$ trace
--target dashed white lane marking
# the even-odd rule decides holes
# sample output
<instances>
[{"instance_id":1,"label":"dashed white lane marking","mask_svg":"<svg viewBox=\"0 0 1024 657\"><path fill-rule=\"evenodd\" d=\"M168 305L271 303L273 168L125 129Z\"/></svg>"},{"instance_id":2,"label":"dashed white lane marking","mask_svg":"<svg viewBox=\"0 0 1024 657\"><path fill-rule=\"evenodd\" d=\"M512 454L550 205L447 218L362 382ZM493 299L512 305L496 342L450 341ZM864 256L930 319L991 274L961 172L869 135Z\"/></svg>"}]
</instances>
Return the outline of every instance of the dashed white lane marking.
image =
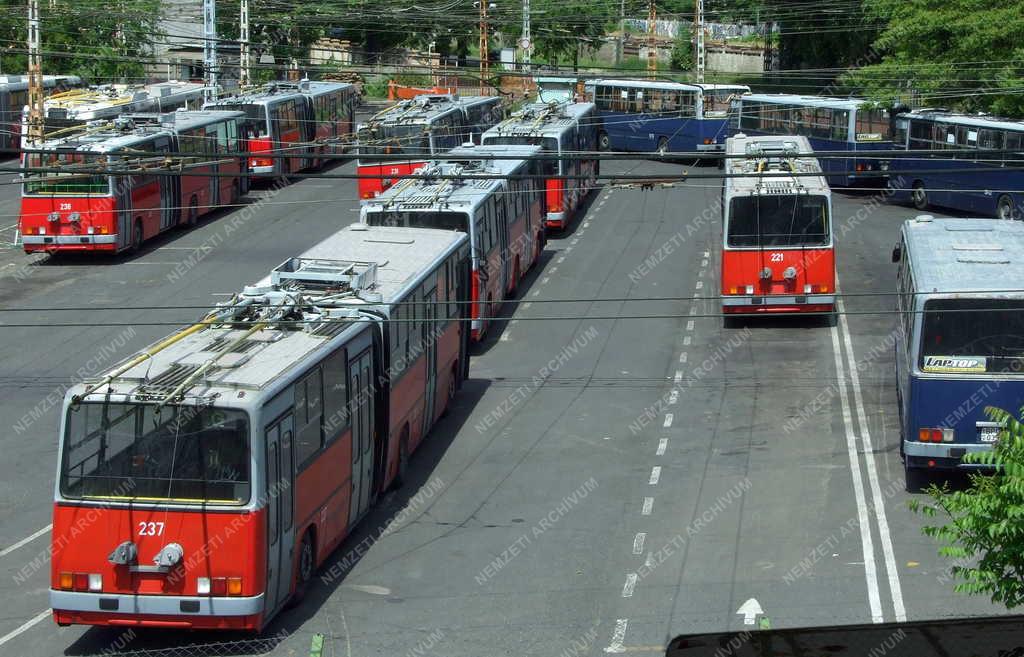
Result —
<instances>
[{"instance_id":1,"label":"dashed white lane marking","mask_svg":"<svg viewBox=\"0 0 1024 657\"><path fill-rule=\"evenodd\" d=\"M550 277L544 277L540 282L541 285L546 284L550 279Z\"/></svg>"},{"instance_id":2,"label":"dashed white lane marking","mask_svg":"<svg viewBox=\"0 0 1024 657\"><path fill-rule=\"evenodd\" d=\"M564 256L560 256L556 261L556 263L560 264L560 263L564 262L565 258Z\"/></svg>"},{"instance_id":3,"label":"dashed white lane marking","mask_svg":"<svg viewBox=\"0 0 1024 657\"><path fill-rule=\"evenodd\" d=\"M549 273L553 273L557 271L557 266L554 266L549 269Z\"/></svg>"},{"instance_id":4,"label":"dashed white lane marking","mask_svg":"<svg viewBox=\"0 0 1024 657\"><path fill-rule=\"evenodd\" d=\"M703 259L701 263L701 267L702 269L707 267L708 263L708 261L707 259Z\"/></svg>"},{"instance_id":5,"label":"dashed white lane marking","mask_svg":"<svg viewBox=\"0 0 1024 657\"><path fill-rule=\"evenodd\" d=\"M565 253L568 253L572 251L572 246L569 246L563 249L564 254Z\"/></svg>"},{"instance_id":6,"label":"dashed white lane marking","mask_svg":"<svg viewBox=\"0 0 1024 657\"><path fill-rule=\"evenodd\" d=\"M694 307L691 307L689 315L694 316L698 313L698 310L696 306L692 306Z\"/></svg>"},{"instance_id":7,"label":"dashed white lane marking","mask_svg":"<svg viewBox=\"0 0 1024 657\"><path fill-rule=\"evenodd\" d=\"M509 334L507 331L502 333L499 339L499 341L505 342L509 341Z\"/></svg>"},{"instance_id":8,"label":"dashed white lane marking","mask_svg":"<svg viewBox=\"0 0 1024 657\"><path fill-rule=\"evenodd\" d=\"M589 221L585 221L582 225L582 228L586 228L589 227Z\"/></svg>"},{"instance_id":9,"label":"dashed white lane marking","mask_svg":"<svg viewBox=\"0 0 1024 657\"><path fill-rule=\"evenodd\" d=\"M667 428L672 426L673 419L673 414L671 413L667 413L664 420L663 427Z\"/></svg>"},{"instance_id":10,"label":"dashed white lane marking","mask_svg":"<svg viewBox=\"0 0 1024 657\"><path fill-rule=\"evenodd\" d=\"M635 535L633 547L633 554L637 555L643 553L643 548L646 536L646 532L640 532Z\"/></svg>"},{"instance_id":11,"label":"dashed white lane marking","mask_svg":"<svg viewBox=\"0 0 1024 657\"><path fill-rule=\"evenodd\" d=\"M703 257L705 258L709 258L710 256L709 252L708 251L704 251L703 253Z\"/></svg>"},{"instance_id":12,"label":"dashed white lane marking","mask_svg":"<svg viewBox=\"0 0 1024 657\"><path fill-rule=\"evenodd\" d=\"M667 450L668 438L660 438L656 453L657 456L663 456Z\"/></svg>"},{"instance_id":13,"label":"dashed white lane marking","mask_svg":"<svg viewBox=\"0 0 1024 657\"><path fill-rule=\"evenodd\" d=\"M673 405L677 402L679 393L678 390L673 389L670 392L668 400L668 404Z\"/></svg>"},{"instance_id":14,"label":"dashed white lane marking","mask_svg":"<svg viewBox=\"0 0 1024 657\"><path fill-rule=\"evenodd\" d=\"M622 592L622 597L627 598L632 597L638 578L637 573L628 573Z\"/></svg>"},{"instance_id":15,"label":"dashed white lane marking","mask_svg":"<svg viewBox=\"0 0 1024 657\"><path fill-rule=\"evenodd\" d=\"M683 342L684 346L689 346L691 343L691 336L688 336L684 337Z\"/></svg>"},{"instance_id":16,"label":"dashed white lane marking","mask_svg":"<svg viewBox=\"0 0 1024 657\"><path fill-rule=\"evenodd\" d=\"M525 310L526 309L532 306L532 302L526 302L522 304L522 306Z\"/></svg>"},{"instance_id":17,"label":"dashed white lane marking","mask_svg":"<svg viewBox=\"0 0 1024 657\"><path fill-rule=\"evenodd\" d=\"M703 288L703 282L698 280L695 286L695 289L699 290Z\"/></svg>"},{"instance_id":18,"label":"dashed white lane marking","mask_svg":"<svg viewBox=\"0 0 1024 657\"><path fill-rule=\"evenodd\" d=\"M642 509L642 515L650 515L653 509L654 499L653 497L644 497Z\"/></svg>"},{"instance_id":19,"label":"dashed white lane marking","mask_svg":"<svg viewBox=\"0 0 1024 657\"><path fill-rule=\"evenodd\" d=\"M574 238L570 241L570 245L575 245L579 240L578 238Z\"/></svg>"},{"instance_id":20,"label":"dashed white lane marking","mask_svg":"<svg viewBox=\"0 0 1024 657\"><path fill-rule=\"evenodd\" d=\"M649 485L657 485L660 480L661 472L661 466L653 466L651 473L649 477Z\"/></svg>"},{"instance_id":21,"label":"dashed white lane marking","mask_svg":"<svg viewBox=\"0 0 1024 657\"><path fill-rule=\"evenodd\" d=\"M681 382L683 377L683 371L679 370L675 372L674 378L674 382L677 383Z\"/></svg>"},{"instance_id":22,"label":"dashed white lane marking","mask_svg":"<svg viewBox=\"0 0 1024 657\"><path fill-rule=\"evenodd\" d=\"M686 363L688 359L688 355L687 352L683 352L680 354L679 361L681 363Z\"/></svg>"},{"instance_id":23,"label":"dashed white lane marking","mask_svg":"<svg viewBox=\"0 0 1024 657\"><path fill-rule=\"evenodd\" d=\"M610 645L604 649L604 652L609 653L620 653L625 651L623 644L628 623L628 619L618 619L617 618Z\"/></svg>"},{"instance_id":24,"label":"dashed white lane marking","mask_svg":"<svg viewBox=\"0 0 1024 657\"><path fill-rule=\"evenodd\" d=\"M52 529L52 524L50 524L35 532L29 536L0 551L0 558L10 553L25 545L48 532Z\"/></svg>"},{"instance_id":25,"label":"dashed white lane marking","mask_svg":"<svg viewBox=\"0 0 1024 657\"><path fill-rule=\"evenodd\" d=\"M540 293L539 290L536 290L531 293L531 296L535 297L539 296Z\"/></svg>"},{"instance_id":26,"label":"dashed white lane marking","mask_svg":"<svg viewBox=\"0 0 1024 657\"><path fill-rule=\"evenodd\" d=\"M0 638L0 647L16 637L48 617L50 617L52 613L50 609L46 609L17 628L16 629Z\"/></svg>"},{"instance_id":27,"label":"dashed white lane marking","mask_svg":"<svg viewBox=\"0 0 1024 657\"><path fill-rule=\"evenodd\" d=\"M686 326L686 330L688 331L692 331L694 330L695 322L694 320L688 320Z\"/></svg>"}]
</instances>

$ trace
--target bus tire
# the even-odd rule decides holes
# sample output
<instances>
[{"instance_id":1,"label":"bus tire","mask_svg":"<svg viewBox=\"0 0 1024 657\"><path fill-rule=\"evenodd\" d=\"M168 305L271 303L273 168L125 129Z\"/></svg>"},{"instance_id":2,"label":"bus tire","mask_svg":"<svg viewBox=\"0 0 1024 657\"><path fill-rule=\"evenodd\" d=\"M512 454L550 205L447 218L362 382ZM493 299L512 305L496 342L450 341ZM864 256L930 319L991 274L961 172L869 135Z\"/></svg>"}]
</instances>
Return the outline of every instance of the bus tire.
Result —
<instances>
[{"instance_id":1,"label":"bus tire","mask_svg":"<svg viewBox=\"0 0 1024 657\"><path fill-rule=\"evenodd\" d=\"M918 180L913 183L911 195L912 202L915 208L919 210L925 210L929 206L927 192L922 182Z\"/></svg>"},{"instance_id":2,"label":"bus tire","mask_svg":"<svg viewBox=\"0 0 1024 657\"><path fill-rule=\"evenodd\" d=\"M403 429L399 442L399 451L396 475L392 483L392 489L396 489L400 488L405 484L405 480L407 476L409 459L409 429L406 425Z\"/></svg>"},{"instance_id":3,"label":"bus tire","mask_svg":"<svg viewBox=\"0 0 1024 657\"><path fill-rule=\"evenodd\" d=\"M298 562L296 570L294 591L287 604L288 608L293 608L301 604L307 594L309 585L315 570L315 549L313 537L313 529L309 528L305 532L300 543L298 554Z\"/></svg>"},{"instance_id":4,"label":"bus tire","mask_svg":"<svg viewBox=\"0 0 1024 657\"><path fill-rule=\"evenodd\" d=\"M611 150L610 142L610 138L606 132L603 131L599 133L598 142L599 150L607 152Z\"/></svg>"},{"instance_id":5,"label":"bus tire","mask_svg":"<svg viewBox=\"0 0 1024 657\"><path fill-rule=\"evenodd\" d=\"M905 484L906 492L911 493L921 493L926 483L926 471L919 468L908 467L905 460L904 466L905 474Z\"/></svg>"},{"instance_id":6,"label":"bus tire","mask_svg":"<svg viewBox=\"0 0 1024 657\"><path fill-rule=\"evenodd\" d=\"M997 218L1004 220L1013 220L1018 218L1018 214L1011 198L1007 195L1001 195L997 201L996 212Z\"/></svg>"},{"instance_id":7,"label":"bus tire","mask_svg":"<svg viewBox=\"0 0 1024 657\"><path fill-rule=\"evenodd\" d=\"M143 227L141 218L136 218L131 239L131 243L129 249L131 253L138 253L141 248L143 240Z\"/></svg>"}]
</instances>

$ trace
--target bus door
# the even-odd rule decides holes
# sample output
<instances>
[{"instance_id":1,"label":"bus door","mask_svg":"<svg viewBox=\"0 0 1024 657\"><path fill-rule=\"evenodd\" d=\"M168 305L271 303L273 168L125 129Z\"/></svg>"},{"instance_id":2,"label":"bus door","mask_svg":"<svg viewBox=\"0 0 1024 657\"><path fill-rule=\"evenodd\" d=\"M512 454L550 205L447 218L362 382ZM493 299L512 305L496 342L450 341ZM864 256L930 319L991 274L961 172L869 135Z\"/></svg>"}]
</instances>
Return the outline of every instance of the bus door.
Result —
<instances>
[{"instance_id":1,"label":"bus door","mask_svg":"<svg viewBox=\"0 0 1024 657\"><path fill-rule=\"evenodd\" d=\"M511 270L514 255L510 251L509 225L507 207L508 194L501 194L496 199L494 210L495 225L497 233L498 246L500 250L499 255L501 266L501 285L499 289L500 297L496 300L503 298L510 285L513 285Z\"/></svg>"},{"instance_id":2,"label":"bus door","mask_svg":"<svg viewBox=\"0 0 1024 657\"><path fill-rule=\"evenodd\" d=\"M163 231L177 225L180 208L180 176L175 176L162 175L157 177L160 193L160 230ZM164 154L171 152L172 148L171 139L167 137L159 137L154 142L154 152Z\"/></svg>"},{"instance_id":3,"label":"bus door","mask_svg":"<svg viewBox=\"0 0 1024 657\"><path fill-rule=\"evenodd\" d=\"M352 491L349 516L350 526L355 524L368 509L372 498L373 488L374 443L376 419L375 410L375 392L373 374L372 348L367 348L349 360L349 398L358 402L349 410L352 430Z\"/></svg>"},{"instance_id":4,"label":"bus door","mask_svg":"<svg viewBox=\"0 0 1024 657\"><path fill-rule=\"evenodd\" d=\"M112 178L115 191L115 202L117 214L117 249L121 250L130 246L132 238L132 190L135 184L135 176L118 176Z\"/></svg>"},{"instance_id":5,"label":"bus door","mask_svg":"<svg viewBox=\"0 0 1024 657\"><path fill-rule=\"evenodd\" d=\"M435 412L437 377L437 332L438 325L435 321L437 317L437 309L436 305L438 298L436 286L424 296L422 331L422 337L426 369L425 410L423 417L423 427L421 435L426 436L434 420Z\"/></svg>"},{"instance_id":6,"label":"bus door","mask_svg":"<svg viewBox=\"0 0 1024 657\"><path fill-rule=\"evenodd\" d=\"M266 610L276 609L288 599L291 586L291 567L294 550L293 504L294 474L292 451L293 415L289 412L265 428L265 434L267 538Z\"/></svg>"}]
</instances>

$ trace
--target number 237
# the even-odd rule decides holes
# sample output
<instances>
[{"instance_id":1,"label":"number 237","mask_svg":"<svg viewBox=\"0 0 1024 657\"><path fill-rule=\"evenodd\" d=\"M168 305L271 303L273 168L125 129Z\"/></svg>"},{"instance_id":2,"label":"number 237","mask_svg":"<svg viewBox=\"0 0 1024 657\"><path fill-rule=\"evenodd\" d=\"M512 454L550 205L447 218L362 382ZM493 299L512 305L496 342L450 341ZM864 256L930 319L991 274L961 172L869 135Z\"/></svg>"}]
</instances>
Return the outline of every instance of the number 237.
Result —
<instances>
[{"instance_id":1,"label":"number 237","mask_svg":"<svg viewBox=\"0 0 1024 657\"><path fill-rule=\"evenodd\" d=\"M165 523L163 522L147 522L143 521L139 523L139 535L146 536L156 536L163 535Z\"/></svg>"}]
</instances>

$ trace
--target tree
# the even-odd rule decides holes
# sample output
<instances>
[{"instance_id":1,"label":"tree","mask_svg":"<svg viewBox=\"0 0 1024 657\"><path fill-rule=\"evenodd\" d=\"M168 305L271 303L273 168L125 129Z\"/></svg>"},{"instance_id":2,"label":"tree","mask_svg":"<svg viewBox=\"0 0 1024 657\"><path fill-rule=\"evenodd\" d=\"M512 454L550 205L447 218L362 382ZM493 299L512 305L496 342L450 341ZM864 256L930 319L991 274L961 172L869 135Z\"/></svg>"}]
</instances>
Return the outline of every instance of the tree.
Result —
<instances>
[{"instance_id":1,"label":"tree","mask_svg":"<svg viewBox=\"0 0 1024 657\"><path fill-rule=\"evenodd\" d=\"M890 100L895 97L917 100L925 104L958 105L966 111L986 110L1014 116L1024 116L1024 97L1020 93L1024 83L1024 48L1019 40L1024 27L1024 0L1008 0L997 3L975 0L865 0L866 9L873 17L886 25L872 45L876 61L847 76L849 81L861 87L876 100Z\"/></svg>"},{"instance_id":2,"label":"tree","mask_svg":"<svg viewBox=\"0 0 1024 657\"><path fill-rule=\"evenodd\" d=\"M676 37L671 54L671 68L677 70L690 70L693 66L693 45L690 34L685 31L680 31L679 35Z\"/></svg>"},{"instance_id":3,"label":"tree","mask_svg":"<svg viewBox=\"0 0 1024 657\"><path fill-rule=\"evenodd\" d=\"M926 525L921 531L942 543L938 554L956 561L952 571L956 581L955 590L974 595L988 595L992 601L1012 609L1024 603L1024 423L1002 409L986 408L989 418L1003 424L1003 429L992 451L967 453L964 462L996 467L994 475L972 474L970 489L950 492L947 484L940 488L934 485L928 491L932 499L931 505L911 501L911 508L929 519L942 514L951 520L945 525ZM1024 419L1024 407L1019 411Z\"/></svg>"}]
</instances>

